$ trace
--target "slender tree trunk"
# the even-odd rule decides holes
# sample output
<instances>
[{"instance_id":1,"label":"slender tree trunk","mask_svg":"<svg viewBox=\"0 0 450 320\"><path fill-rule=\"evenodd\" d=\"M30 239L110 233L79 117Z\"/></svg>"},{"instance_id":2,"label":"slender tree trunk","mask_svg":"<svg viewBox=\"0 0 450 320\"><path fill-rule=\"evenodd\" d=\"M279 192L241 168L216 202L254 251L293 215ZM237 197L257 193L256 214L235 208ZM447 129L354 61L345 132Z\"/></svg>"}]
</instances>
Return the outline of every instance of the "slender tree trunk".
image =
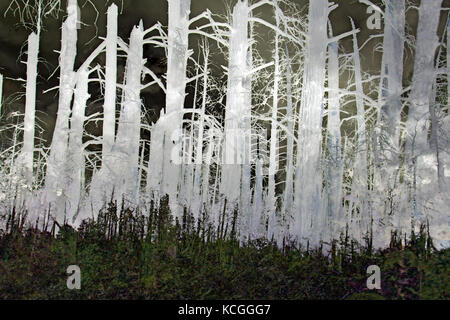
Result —
<instances>
[{"instance_id":1,"label":"slender tree trunk","mask_svg":"<svg viewBox=\"0 0 450 320\"><path fill-rule=\"evenodd\" d=\"M244 105L246 106L243 110L241 122L241 134L238 138L238 158L241 165L241 192L239 208L238 231L241 242L244 242L248 237L250 216L252 215L251 208L251 159L252 155L251 144L252 138L251 115L252 98L251 91L251 76L247 74L247 83L245 83ZM247 70L252 70L253 66L253 48L252 44L254 41L254 22L250 22L250 26L249 47L247 55ZM263 219L265 219L265 211L263 214ZM249 10L248 17L252 14Z\"/></svg>"},{"instance_id":2,"label":"slender tree trunk","mask_svg":"<svg viewBox=\"0 0 450 320\"><path fill-rule=\"evenodd\" d=\"M164 148L165 144L164 125L164 116L163 114L153 127L151 131L150 153L149 158L146 185L146 193L149 198L154 201L154 205L158 208L160 198L164 195L162 187L163 177L163 169L165 160L164 157L165 153Z\"/></svg>"},{"instance_id":3,"label":"slender tree trunk","mask_svg":"<svg viewBox=\"0 0 450 320\"><path fill-rule=\"evenodd\" d=\"M69 14L62 27L62 45L60 55L60 73L59 96L57 117L50 150L50 154L47 163L47 169L45 185L47 199L50 203L55 202L54 213L57 222L61 225L64 223L66 188L68 183L67 178L67 169L66 165L68 144L69 126L70 109L75 82L74 62L75 62L77 38L78 7L76 0L69 0L67 10Z\"/></svg>"},{"instance_id":4,"label":"slender tree trunk","mask_svg":"<svg viewBox=\"0 0 450 320\"><path fill-rule=\"evenodd\" d=\"M388 141L394 149L398 151L399 145L401 111L402 104L401 99L402 91L403 59L405 32L405 4L404 0L388 0L386 4L385 19L385 27L384 34L382 66L384 73L382 83L385 83L385 96L386 100L384 110L386 117L383 119L386 124ZM392 158L398 159L394 154Z\"/></svg>"},{"instance_id":5,"label":"slender tree trunk","mask_svg":"<svg viewBox=\"0 0 450 320\"><path fill-rule=\"evenodd\" d=\"M83 133L85 117L85 111L87 100L89 99L88 86L88 81L89 73L87 69L82 69L77 72L77 81L75 91L74 101L71 119L71 126L69 134L68 163L69 181L67 189L68 205L66 209L67 211L67 217L71 223L73 221L69 219L74 219L80 208L82 196L84 192L85 165L83 141Z\"/></svg>"},{"instance_id":6,"label":"slender tree trunk","mask_svg":"<svg viewBox=\"0 0 450 320\"><path fill-rule=\"evenodd\" d=\"M188 54L189 17L190 11L190 0L170 0L169 5L168 57L167 85L166 108L166 112L182 111L184 107L186 80L186 69Z\"/></svg>"},{"instance_id":7,"label":"slender tree trunk","mask_svg":"<svg viewBox=\"0 0 450 320\"><path fill-rule=\"evenodd\" d=\"M308 41L306 50L305 65L299 123L299 142L297 148L297 155L295 189L296 194L294 223L296 236L300 243L305 244L308 238L313 245L318 244L321 233L321 226L317 224L321 219L322 179L322 171L320 166L322 137L322 116L324 92L326 54L328 42L327 30L328 12L328 0L309 0L309 14Z\"/></svg>"},{"instance_id":8,"label":"slender tree trunk","mask_svg":"<svg viewBox=\"0 0 450 320\"><path fill-rule=\"evenodd\" d=\"M180 140L182 133L182 125L185 96L186 78L186 67L189 54L188 49L189 21L190 7L190 0L175 0L169 2L169 20L168 43L168 64L167 79L166 114L175 113L174 122L168 127L165 133L165 144L163 150L164 154L162 192L169 195L169 203L172 213L176 217L181 218L182 210L178 202L178 192L181 180L181 167L174 158L180 155L182 146Z\"/></svg>"},{"instance_id":9,"label":"slender tree trunk","mask_svg":"<svg viewBox=\"0 0 450 320\"><path fill-rule=\"evenodd\" d=\"M246 0L237 2L233 10L232 27L229 50L227 96L226 100L225 121L225 144L223 150L223 155L222 176L220 188L223 195L227 200L227 212L233 212L239 206L239 202L243 197L247 197L246 190L241 191L241 187L246 189L245 181L242 181L242 177L245 161L249 161L248 157L249 153L247 149L249 146L249 127L251 111L251 100L250 96L251 84L250 70L248 29L249 13L248 2ZM246 218L246 213L240 211L241 219L240 227L244 228Z\"/></svg>"},{"instance_id":10,"label":"slender tree trunk","mask_svg":"<svg viewBox=\"0 0 450 320\"><path fill-rule=\"evenodd\" d=\"M31 33L28 38L27 74L26 94L24 126L24 142L22 151L23 159L23 163L22 163L25 173L25 177L29 188L33 188L33 161L35 133L35 117L36 95L36 88L37 70L39 46L39 35L36 33Z\"/></svg>"},{"instance_id":11,"label":"slender tree trunk","mask_svg":"<svg viewBox=\"0 0 450 320\"><path fill-rule=\"evenodd\" d=\"M405 0L400 0L386 0L384 35L379 97L379 109L377 117L378 139L374 147L374 189L382 195L378 206L385 209L374 220L383 219L382 232L384 232L386 240L390 237L392 231L390 225L395 224L394 228L401 232L405 229L400 222L403 211L401 207L394 213L398 216L393 220L391 209L395 207L395 202L399 203L401 199L394 198L394 189L403 188L399 185L401 116L402 102L401 98L403 87L402 81L403 71L403 61L405 34Z\"/></svg>"},{"instance_id":12,"label":"slender tree trunk","mask_svg":"<svg viewBox=\"0 0 450 320\"><path fill-rule=\"evenodd\" d=\"M269 163L270 167L268 179L268 185L267 208L269 219L269 228L268 237L270 240L273 236L278 239L280 221L276 211L277 207L277 200L275 186L275 179L278 168L278 127L277 129L278 121L278 96L280 77L280 66L279 43L279 39L278 32L275 32L275 39L274 64L275 67L274 74L273 101L272 112L271 133L269 159ZM276 25L277 29L280 27L280 10L277 3L277 0L274 0Z\"/></svg>"},{"instance_id":13,"label":"slender tree trunk","mask_svg":"<svg viewBox=\"0 0 450 320\"><path fill-rule=\"evenodd\" d=\"M117 29L118 31L117 20L118 10L116 5L112 4L108 9L107 18L106 56L105 88L104 110L103 129L102 165L106 170L111 165L109 160L110 160L112 149L115 139L115 131L116 119L115 115L116 111L116 99L117 91L116 93L117 71Z\"/></svg>"},{"instance_id":14,"label":"slender tree trunk","mask_svg":"<svg viewBox=\"0 0 450 320\"><path fill-rule=\"evenodd\" d=\"M362 73L358 46L356 34L353 34L353 56L355 77L357 117L357 143L355 165L354 163L356 174L353 178L353 187L358 199L359 213L358 222L361 229L360 231L364 233L368 231L370 220L370 215L368 203L368 182L367 159L367 147L365 106L363 98L364 95L362 83ZM355 30L354 22L351 19L352 29Z\"/></svg>"},{"instance_id":15,"label":"slender tree trunk","mask_svg":"<svg viewBox=\"0 0 450 320\"><path fill-rule=\"evenodd\" d=\"M196 148L195 157L195 165L194 188L194 203L197 205L194 209L194 216L195 222L198 218L202 207L201 194L201 185L202 181L201 179L202 171L206 176L207 172L203 172L205 168L202 164L203 160L204 133L205 111L206 107L207 93L208 79L207 75L208 69L208 51L205 51L205 60L203 70L204 74L203 79L203 84L202 103L199 120L199 125ZM208 180L202 182L209 184Z\"/></svg>"},{"instance_id":16,"label":"slender tree trunk","mask_svg":"<svg viewBox=\"0 0 450 320\"><path fill-rule=\"evenodd\" d=\"M428 132L429 128L428 121L430 116L429 112L430 98L432 94L432 88L435 75L434 61L436 49L439 45L437 31L441 8L442 0L422 0L419 10L419 19L417 35L414 68L414 73L412 81L412 87L409 99L409 106L408 119L406 123L407 136L405 152L409 165L409 175L411 176L413 211L414 218L420 218L424 213L425 189L430 188L429 184L429 180L433 175L433 171L436 160L432 154L428 142Z\"/></svg>"},{"instance_id":17,"label":"slender tree trunk","mask_svg":"<svg viewBox=\"0 0 450 320\"><path fill-rule=\"evenodd\" d=\"M339 235L343 230L342 226L344 221L342 214L342 195L343 173L342 152L341 148L340 107L339 76L339 63L338 42L331 42L328 47L328 85L329 89L328 96L328 117L327 121L328 131L328 143L329 157L327 175L328 173L328 213L327 218L331 233L331 239Z\"/></svg>"},{"instance_id":18,"label":"slender tree trunk","mask_svg":"<svg viewBox=\"0 0 450 320\"><path fill-rule=\"evenodd\" d=\"M95 217L103 206L112 200L115 185L111 181L111 177L117 174L114 163L118 160L115 156L113 148L115 141L116 119L117 74L117 32L118 28L117 21L118 10L116 5L112 4L108 9L107 18L106 55L105 86L103 112L103 123L102 162L100 170L95 172L91 181L90 188L90 204L92 209L92 213Z\"/></svg>"},{"instance_id":19,"label":"slender tree trunk","mask_svg":"<svg viewBox=\"0 0 450 320\"><path fill-rule=\"evenodd\" d=\"M214 150L214 140L213 136L211 136L208 143L207 147L207 151L205 156L205 160L202 166L202 184L201 188L202 196L202 206L206 212L211 212L211 208L210 199L211 199L210 192L210 176L213 152ZM215 221L212 218L211 222Z\"/></svg>"},{"instance_id":20,"label":"slender tree trunk","mask_svg":"<svg viewBox=\"0 0 450 320\"><path fill-rule=\"evenodd\" d=\"M450 107L450 46L450 18L447 23L447 32L446 30L447 36L447 48L446 53L447 71L447 105L449 105ZM0 93L1 95L1 91Z\"/></svg>"},{"instance_id":21,"label":"slender tree trunk","mask_svg":"<svg viewBox=\"0 0 450 320\"><path fill-rule=\"evenodd\" d=\"M287 149L286 156L287 160L286 167L286 177L284 195L283 204L283 208L281 212L283 216L283 220L282 223L285 224L289 219L292 213L293 194L294 170L294 141L293 137L295 124L295 111L292 96L291 63L292 63L291 59L289 55L288 47L286 45L287 65L286 75L287 89L287 97L286 114L286 118L288 122L287 127L288 131L287 140ZM289 226L284 225L284 230ZM282 242L283 239L277 239L280 241Z\"/></svg>"},{"instance_id":22,"label":"slender tree trunk","mask_svg":"<svg viewBox=\"0 0 450 320\"><path fill-rule=\"evenodd\" d=\"M444 162L441 156L439 131L442 131L442 124L438 116L438 111L441 105L441 104L436 101L438 86L438 79L439 69L441 65L442 49L444 46L444 38L440 44L435 65L435 77L433 81L432 92L430 99L430 104L429 109L431 122L430 135L430 146L435 154L436 164L437 168L436 172L437 178L437 183L439 191L443 191L445 181L444 174ZM450 17L450 13L447 17L447 25Z\"/></svg>"},{"instance_id":23,"label":"slender tree trunk","mask_svg":"<svg viewBox=\"0 0 450 320\"><path fill-rule=\"evenodd\" d=\"M116 184L116 199L120 202L124 196L127 206L135 207L138 203L138 183L139 149L140 145L141 109L140 91L141 85L141 77L143 69L143 39L144 33L142 20L138 26L133 28L130 38L130 42L127 60L127 66L125 76L125 81L124 94L121 109L117 137L114 147L114 151L119 158L116 162L115 171L119 178Z\"/></svg>"}]
</instances>

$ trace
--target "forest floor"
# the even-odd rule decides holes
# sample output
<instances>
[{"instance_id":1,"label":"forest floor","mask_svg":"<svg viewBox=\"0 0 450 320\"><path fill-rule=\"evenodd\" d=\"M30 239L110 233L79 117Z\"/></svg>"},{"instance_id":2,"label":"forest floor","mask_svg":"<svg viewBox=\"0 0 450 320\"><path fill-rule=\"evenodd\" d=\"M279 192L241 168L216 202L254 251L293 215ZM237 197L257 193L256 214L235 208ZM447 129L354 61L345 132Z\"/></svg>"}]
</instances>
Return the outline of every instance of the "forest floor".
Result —
<instances>
[{"instance_id":1,"label":"forest floor","mask_svg":"<svg viewBox=\"0 0 450 320\"><path fill-rule=\"evenodd\" d=\"M94 221L86 221L76 230L67 225L63 226L56 235L33 228L25 228L22 223L13 223L13 219L8 219L7 230L0 231L0 299L450 299L450 249L436 251L425 231L414 237L404 246L394 236L390 247L383 250L373 250L368 242L364 247L358 247L344 238L335 243L329 251L300 249L288 244L282 249L271 243L255 241L243 246L231 238L212 241L196 232L182 232L182 227L170 225L168 215L150 215L145 222L155 236L151 239L145 236L139 219L123 213L116 220L115 210L109 210ZM69 265L79 265L81 272L81 290L69 290L66 283L68 276L66 270ZM366 283L368 276L367 267L371 265L378 265L381 270L381 290L368 290Z\"/></svg>"}]
</instances>

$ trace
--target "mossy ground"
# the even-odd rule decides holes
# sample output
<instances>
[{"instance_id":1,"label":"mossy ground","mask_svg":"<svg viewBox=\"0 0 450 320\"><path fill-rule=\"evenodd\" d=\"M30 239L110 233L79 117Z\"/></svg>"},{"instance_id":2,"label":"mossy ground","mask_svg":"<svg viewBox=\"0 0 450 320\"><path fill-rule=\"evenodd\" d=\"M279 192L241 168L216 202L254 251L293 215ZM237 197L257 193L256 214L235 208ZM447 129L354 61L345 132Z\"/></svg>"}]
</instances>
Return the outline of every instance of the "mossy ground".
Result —
<instances>
[{"instance_id":1,"label":"mossy ground","mask_svg":"<svg viewBox=\"0 0 450 320\"><path fill-rule=\"evenodd\" d=\"M207 237L204 229L197 232L185 232L186 224L174 226L168 223L169 217L160 210L145 218L137 218L122 211L117 219L115 207L101 214L97 221L87 221L77 230L66 225L62 227L57 235L31 228L25 230L20 224L12 224L0 234L0 299L450 299L450 250L435 251L425 231L414 238L404 247L394 238L389 249L374 251L369 244L359 248L346 241L336 242L329 254L324 254L324 250L306 250L287 245L281 251L275 244L258 241L242 246L230 237L212 241ZM68 290L66 268L73 263L81 268L81 290ZM367 266L377 264L381 269L381 290L367 290Z\"/></svg>"}]
</instances>

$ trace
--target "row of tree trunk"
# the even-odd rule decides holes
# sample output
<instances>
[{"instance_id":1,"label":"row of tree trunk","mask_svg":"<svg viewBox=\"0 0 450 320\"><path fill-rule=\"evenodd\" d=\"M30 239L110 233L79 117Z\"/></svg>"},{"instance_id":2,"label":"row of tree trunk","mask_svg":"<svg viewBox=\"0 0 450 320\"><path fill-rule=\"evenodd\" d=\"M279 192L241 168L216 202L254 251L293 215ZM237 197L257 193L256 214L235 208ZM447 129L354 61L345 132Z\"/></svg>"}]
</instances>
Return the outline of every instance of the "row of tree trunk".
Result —
<instances>
[{"instance_id":1,"label":"row of tree trunk","mask_svg":"<svg viewBox=\"0 0 450 320\"><path fill-rule=\"evenodd\" d=\"M242 241L263 237L282 243L288 236L303 245L314 245L334 239L347 230L359 241L369 232L380 231L380 246L389 239L391 232L411 232L411 223L443 217L447 203L436 198L446 183L445 168L449 156L441 149L449 147L440 133L448 122L448 116L439 118L436 111L436 79L439 72L434 53L439 46L437 31L442 1L422 0L419 12L414 71L410 91L406 98L403 82L403 56L405 40L405 1L387 0L384 13L383 53L377 99L366 94L356 27L341 35L333 35L328 14L337 7L326 0L310 0L307 33L292 35L290 23L277 0L263 0L253 4L240 0L234 6L230 24L215 22L208 11L190 20L190 0L169 0L169 23L167 36L158 24L145 31L142 22L132 30L128 45L117 36L117 7L112 4L108 11L107 36L78 70L73 70L76 54L78 13L76 0L69 0L67 17L62 26L58 115L46 166L45 184L39 191L39 202L50 204L51 212L60 226L65 222L76 223L97 213L111 200L135 209L158 203L164 195L169 195L170 211L180 222L186 207L198 223L207 212L209 221L217 231L235 230ZM186 88L188 83L187 68L193 52L188 48L189 36L195 33L211 38L220 46L228 46L228 57L225 114L222 124L208 114L209 48L203 41L203 65L196 61L195 91L202 82L201 107L188 109L185 105ZM103 135L98 140L102 147L100 166L95 168L90 182L85 178L87 156L84 129L91 77L93 59L106 50L104 76ZM27 81L23 144L20 162L29 190L35 184L33 172L34 160L36 83L40 30L28 38ZM141 140L142 116L140 93L144 86L142 80L148 73L154 81L147 85L160 85L166 93L166 105L158 121L152 126L148 160L144 156L146 148ZM271 90L266 95L271 109L264 121L269 123L270 141L255 131L255 97L260 73L268 70L272 71ZM265 63L254 62L254 23L274 31L273 60ZM150 44L162 46L167 52L167 75L165 81L157 78L145 65L143 47ZM343 67L338 41L347 36L353 37L353 52L350 60L354 77L353 89L339 87ZM343 97L354 99L356 108L354 137L342 136ZM253 11L263 5L272 6L275 19L275 26L252 15ZM124 84L117 84L117 58L119 49L127 54ZM192 30L191 24L205 18L209 22ZM374 121L367 111L372 108L377 111ZM263 156L267 151L269 163L264 163ZM293 59L302 59L300 68ZM286 151L280 161L281 147ZM116 119L116 105L121 111ZM214 135L213 127L220 128Z\"/></svg>"}]
</instances>

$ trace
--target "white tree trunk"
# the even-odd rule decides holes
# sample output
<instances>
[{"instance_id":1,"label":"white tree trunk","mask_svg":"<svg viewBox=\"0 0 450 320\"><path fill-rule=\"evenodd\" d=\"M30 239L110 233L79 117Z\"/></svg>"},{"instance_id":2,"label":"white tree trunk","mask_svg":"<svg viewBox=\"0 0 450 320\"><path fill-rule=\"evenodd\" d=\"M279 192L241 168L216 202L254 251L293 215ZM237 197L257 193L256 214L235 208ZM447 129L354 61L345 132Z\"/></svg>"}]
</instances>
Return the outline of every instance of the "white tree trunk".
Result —
<instances>
[{"instance_id":1,"label":"white tree trunk","mask_svg":"<svg viewBox=\"0 0 450 320\"><path fill-rule=\"evenodd\" d=\"M168 43L168 59L167 82L166 112L182 111L184 107L186 79L186 67L188 55L189 16L190 12L190 0L171 0L169 3L169 20Z\"/></svg>"},{"instance_id":2,"label":"white tree trunk","mask_svg":"<svg viewBox=\"0 0 450 320\"><path fill-rule=\"evenodd\" d=\"M327 121L328 131L328 141L329 159L327 172L328 176L327 182L328 184L328 221L331 233L331 238L338 236L341 231L343 231L344 223L342 213L342 195L343 173L342 153L341 149L340 106L339 77L339 63L338 42L331 42L328 47L328 86L329 90L328 95L328 117Z\"/></svg>"},{"instance_id":3,"label":"white tree trunk","mask_svg":"<svg viewBox=\"0 0 450 320\"><path fill-rule=\"evenodd\" d=\"M238 231L241 242L245 241L248 237L249 225L250 218L252 214L251 200L252 196L251 191L251 171L252 151L251 147L253 135L251 125L251 119L252 97L251 93L252 83L251 84L252 79L251 75L247 75L247 82L245 83L244 106L249 106L244 108L243 108L241 116L241 133L238 138L238 158L241 164L241 191L239 209L239 216L237 221L238 225ZM254 43L254 21L250 22L249 49L247 53L247 70L253 70L253 46L250 44ZM262 213L263 219L266 217L265 212ZM249 12L249 16L253 13Z\"/></svg>"},{"instance_id":4,"label":"white tree trunk","mask_svg":"<svg viewBox=\"0 0 450 320\"><path fill-rule=\"evenodd\" d=\"M204 161L202 171L202 187L201 185L202 191L202 206L206 212L211 212L211 208L210 201L211 198L210 193L210 167L212 163L212 157L214 149L214 139L212 135L208 142L207 146L207 150ZM210 222L214 222L214 212L210 218Z\"/></svg>"},{"instance_id":5,"label":"white tree trunk","mask_svg":"<svg viewBox=\"0 0 450 320\"><path fill-rule=\"evenodd\" d=\"M204 74L203 81L202 106L199 120L199 124L196 149L195 156L195 165L194 188L194 200L193 198L194 205L193 209L194 217L194 221L196 221L201 213L201 207L206 203L201 200L201 191L202 179L201 181L202 170L204 175L209 176L209 172L205 172L206 167L202 165L203 161L204 132L205 113L207 97L207 93L208 79L207 75L208 71L208 53L209 52L205 51L205 60L203 70ZM207 179L202 182L209 185L209 181Z\"/></svg>"},{"instance_id":6,"label":"white tree trunk","mask_svg":"<svg viewBox=\"0 0 450 320\"><path fill-rule=\"evenodd\" d=\"M244 0L237 3L233 9L232 28L229 48L228 77L225 117L225 144L223 150L223 155L222 176L220 188L223 195L227 200L227 208L229 212L233 212L239 204L240 199L245 195L241 192L242 182L243 165L248 159L249 154L246 150L248 146L249 135L248 126L250 122L251 108L250 100L251 80L249 73L250 69L248 56L249 52L248 26L249 16L248 1ZM245 219L245 213L241 212L241 217ZM240 227L243 227L243 223L240 223Z\"/></svg>"},{"instance_id":7,"label":"white tree trunk","mask_svg":"<svg viewBox=\"0 0 450 320\"><path fill-rule=\"evenodd\" d=\"M26 180L29 188L33 188L33 157L34 151L35 129L35 118L36 96L36 88L37 70L39 46L39 35L35 33L31 33L28 38L27 70L26 96L25 101L24 135L24 142L22 151L23 161L22 165L24 170Z\"/></svg>"},{"instance_id":8,"label":"white tree trunk","mask_svg":"<svg viewBox=\"0 0 450 320\"><path fill-rule=\"evenodd\" d=\"M402 107L401 96L403 88L402 86L403 66L403 59L405 32L405 4L404 0L386 0L384 40L383 45L382 72L384 76L381 80L386 87L384 95L386 99L384 109L386 126L388 135L387 137L388 141L394 148L394 150L398 150L399 144L401 108Z\"/></svg>"},{"instance_id":9,"label":"white tree trunk","mask_svg":"<svg viewBox=\"0 0 450 320\"><path fill-rule=\"evenodd\" d=\"M115 197L120 202L124 197L125 205L134 208L138 203L138 176L139 156L141 119L141 102L140 98L141 82L141 77L143 69L143 39L144 33L142 20L138 26L133 28L130 38L130 43L128 51L125 78L125 84L121 109L117 136L114 148L114 152L118 158L115 162L115 173L119 176L115 186Z\"/></svg>"},{"instance_id":10,"label":"white tree trunk","mask_svg":"<svg viewBox=\"0 0 450 320\"><path fill-rule=\"evenodd\" d=\"M432 88L435 75L434 61L436 48L439 44L437 33L438 24L441 10L442 0L422 0L419 10L419 19L416 43L414 70L411 92L409 98L409 106L408 119L406 123L407 136L405 149L406 157L410 166L409 175L411 176L413 209L413 214L415 218L419 218L425 214L424 207L426 199L426 190L431 191L431 184L436 168L436 161L435 156L429 146L428 141L428 129L429 111L430 99L432 95Z\"/></svg>"},{"instance_id":11,"label":"white tree trunk","mask_svg":"<svg viewBox=\"0 0 450 320\"><path fill-rule=\"evenodd\" d=\"M294 236L304 245L309 238L311 245L317 245L321 236L321 228L320 224L321 216L322 171L320 166L322 137L322 116L324 92L326 54L328 42L327 32L328 10L328 0L309 0L309 15L308 40L306 52L302 96L299 123L299 139L297 156L295 186L295 197Z\"/></svg>"},{"instance_id":12,"label":"white tree trunk","mask_svg":"<svg viewBox=\"0 0 450 320\"><path fill-rule=\"evenodd\" d=\"M365 106L363 98L364 95L362 83L362 73L359 52L359 47L357 41L356 32L353 35L353 55L355 79L355 83L356 89L355 93L357 112L357 151L354 167L355 174L353 177L352 193L358 198L359 216L357 220L362 232L366 232L368 229L370 221L370 214L368 204L368 182L367 159L367 150ZM352 29L355 30L354 22L351 19Z\"/></svg>"},{"instance_id":13,"label":"white tree trunk","mask_svg":"<svg viewBox=\"0 0 450 320\"><path fill-rule=\"evenodd\" d=\"M55 201L54 213L54 217L61 226L64 221L64 213L66 202L67 170L66 165L68 142L70 108L75 82L75 73L73 69L76 55L78 13L77 0L69 0L67 10L69 14L62 27L62 45L60 53L60 75L59 96L57 117L50 150L50 154L47 163L47 169L45 185L46 192L45 195L50 203Z\"/></svg>"},{"instance_id":14,"label":"white tree trunk","mask_svg":"<svg viewBox=\"0 0 450 320\"><path fill-rule=\"evenodd\" d=\"M170 126L166 126L164 148L159 150L164 151L163 164L163 169L162 192L169 195L169 203L172 214L176 217L181 218L182 210L178 201L178 192L181 179L181 167L175 159L181 152L181 143L183 111L185 98L186 76L186 67L189 54L188 49L189 21L190 7L190 0L175 0L169 2L168 60L166 106L166 114L175 113L174 119Z\"/></svg>"},{"instance_id":15,"label":"white tree trunk","mask_svg":"<svg viewBox=\"0 0 450 320\"><path fill-rule=\"evenodd\" d=\"M287 97L286 114L286 118L288 122L287 127L288 131L287 142L286 149L287 147L286 156L287 160L286 167L286 174L284 195L283 202L283 208L281 212L284 215L282 223L286 223L290 218L292 213L293 193L294 171L294 141L293 137L295 124L295 111L292 97L291 62L287 46L286 45L287 65L287 70L285 75L287 84ZM284 225L285 230L288 226Z\"/></svg>"},{"instance_id":16,"label":"white tree trunk","mask_svg":"<svg viewBox=\"0 0 450 320\"><path fill-rule=\"evenodd\" d=\"M446 56L447 68L447 105L450 106L450 47L449 49L450 43L450 18L449 21L447 23L447 32L446 30L447 36L447 52ZM1 96L1 91L0 94ZM1 99L0 102L1 104Z\"/></svg>"},{"instance_id":17,"label":"white tree trunk","mask_svg":"<svg viewBox=\"0 0 450 320\"><path fill-rule=\"evenodd\" d=\"M117 174L114 170L114 162L117 160L113 151L113 147L115 142L116 118L117 72L117 32L118 28L117 21L118 10L116 5L112 4L108 9L107 18L106 54L105 86L103 112L102 162L100 170L94 173L90 186L90 206L92 210L92 214L96 217L101 208L108 203L113 195L114 183L111 183L111 177Z\"/></svg>"},{"instance_id":18,"label":"white tree trunk","mask_svg":"<svg viewBox=\"0 0 450 320\"><path fill-rule=\"evenodd\" d=\"M393 213L391 209L402 200L393 196L403 186L399 186L399 174L400 164L399 160L400 142L401 116L402 103L401 98L403 87L402 83L403 69L403 59L405 35L405 0L396 1L386 0L384 35L379 98L379 108L377 119L378 135L374 153L374 187L381 196L376 205L379 207L377 216L373 220L383 219L380 231L384 233L386 241L391 238L391 224L395 224L394 228L401 232L405 230L405 226L400 222L405 210L398 208L396 220L390 217ZM380 208L384 208L382 213ZM390 201L386 201L389 197Z\"/></svg>"},{"instance_id":19,"label":"white tree trunk","mask_svg":"<svg viewBox=\"0 0 450 320\"><path fill-rule=\"evenodd\" d=\"M279 39L278 32L275 32L275 39L274 64L274 76L273 99L272 113L271 132L269 159L270 171L269 169L268 183L267 210L269 218L269 227L268 238L271 239L274 235L277 239L280 221L276 211L277 207L277 202L275 186L275 177L278 170L279 163L278 162L278 105L278 96L280 77L280 66L279 43ZM280 10L277 4L277 0L274 0L276 25L277 29L280 27Z\"/></svg>"},{"instance_id":20,"label":"white tree trunk","mask_svg":"<svg viewBox=\"0 0 450 320\"><path fill-rule=\"evenodd\" d=\"M447 23L447 39L446 37L447 50L446 54L447 60L446 59L447 65L447 105L450 109L450 18ZM450 176L450 157L446 157L442 157L443 159L443 171L444 179L447 180ZM448 113L443 119L441 127L443 132L450 132L450 117ZM442 141L448 141L447 139L443 138ZM441 149L445 149L444 145Z\"/></svg>"},{"instance_id":21,"label":"white tree trunk","mask_svg":"<svg viewBox=\"0 0 450 320\"><path fill-rule=\"evenodd\" d=\"M149 158L146 185L146 193L149 198L154 201L156 207L159 207L159 200L163 195L162 191L163 172L164 154L165 138L164 131L165 129L163 125L165 121L164 115L161 115L159 120L157 122L153 127L151 131L150 153Z\"/></svg>"},{"instance_id":22,"label":"white tree trunk","mask_svg":"<svg viewBox=\"0 0 450 320\"><path fill-rule=\"evenodd\" d=\"M68 168L69 176L67 190L68 204L66 208L67 219L72 222L79 210L81 203L81 198L84 193L85 175L85 165L83 141L83 131L84 127L86 103L90 96L88 92L88 81L89 73L87 69L82 69L77 72L77 81L75 91L71 120L71 126L69 134L68 163Z\"/></svg>"},{"instance_id":23,"label":"white tree trunk","mask_svg":"<svg viewBox=\"0 0 450 320\"><path fill-rule=\"evenodd\" d=\"M105 88L105 94L103 111L104 109L103 128L102 166L106 169L110 166L110 162L109 162L115 138L115 125L116 119L115 115L116 111L116 99L117 91L116 93L117 70L117 29L118 31L117 20L118 10L116 5L112 4L108 9L107 18L106 56Z\"/></svg>"}]
</instances>

